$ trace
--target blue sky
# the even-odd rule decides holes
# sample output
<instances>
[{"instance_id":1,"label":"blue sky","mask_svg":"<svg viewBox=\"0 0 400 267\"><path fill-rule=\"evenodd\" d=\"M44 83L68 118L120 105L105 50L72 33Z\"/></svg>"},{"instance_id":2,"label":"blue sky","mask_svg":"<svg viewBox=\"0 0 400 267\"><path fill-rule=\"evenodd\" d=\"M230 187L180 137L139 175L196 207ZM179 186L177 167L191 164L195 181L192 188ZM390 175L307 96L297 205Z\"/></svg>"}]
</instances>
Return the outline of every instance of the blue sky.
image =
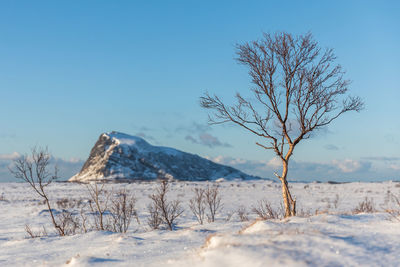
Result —
<instances>
[{"instance_id":1,"label":"blue sky","mask_svg":"<svg viewBox=\"0 0 400 267\"><path fill-rule=\"evenodd\" d=\"M272 151L265 151L254 144L256 140L251 134L231 125L207 127L207 112L199 107L199 97L206 91L218 94L229 102L236 91L249 96L250 80L244 67L235 63L235 44L260 38L263 32L287 31L296 34L311 32L322 47L333 47L340 63L347 72L346 77L352 80L350 92L363 98L367 108L360 113L346 114L312 139L306 141L296 148L289 177L295 180L369 180L400 179L400 126L399 111L400 87L398 80L400 69L400 19L398 15L400 5L397 1L235 1L137 1L2 1L0 6L0 180L10 180L7 168L11 159L28 151L34 145L47 145L62 167L62 176L67 177L79 169L100 133L115 130L145 137L150 143L173 147L231 165L253 174L271 178L277 167Z\"/></svg>"}]
</instances>

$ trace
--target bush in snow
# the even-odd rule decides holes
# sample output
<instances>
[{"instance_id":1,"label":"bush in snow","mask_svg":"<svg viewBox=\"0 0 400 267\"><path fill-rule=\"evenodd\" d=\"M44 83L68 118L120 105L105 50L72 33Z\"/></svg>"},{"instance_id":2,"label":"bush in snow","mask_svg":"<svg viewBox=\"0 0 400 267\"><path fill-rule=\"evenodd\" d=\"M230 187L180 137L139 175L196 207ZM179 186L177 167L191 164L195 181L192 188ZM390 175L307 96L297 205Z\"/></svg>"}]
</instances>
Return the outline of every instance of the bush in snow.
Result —
<instances>
[{"instance_id":1,"label":"bush in snow","mask_svg":"<svg viewBox=\"0 0 400 267\"><path fill-rule=\"evenodd\" d=\"M110 210L111 214L111 221L110 225L111 225L113 231L116 232L126 233L131 223L132 217L136 217L138 222L139 222L136 211L135 206L136 202L136 198L124 189L118 192L111 200Z\"/></svg>"},{"instance_id":2,"label":"bush in snow","mask_svg":"<svg viewBox=\"0 0 400 267\"><path fill-rule=\"evenodd\" d=\"M25 230L28 235L28 237L33 238L44 237L48 235L46 230L44 226L43 225L43 230L39 230L36 232L31 229L29 225L25 225Z\"/></svg>"},{"instance_id":3,"label":"bush in snow","mask_svg":"<svg viewBox=\"0 0 400 267\"><path fill-rule=\"evenodd\" d=\"M215 221L215 217L218 211L222 210L221 198L218 185L214 185L213 187L208 186L205 190L205 201L207 208L208 211L207 216L209 222L213 222Z\"/></svg>"},{"instance_id":4,"label":"bush in snow","mask_svg":"<svg viewBox=\"0 0 400 267\"><path fill-rule=\"evenodd\" d=\"M206 203L205 202L205 189L203 188L196 188L193 190L195 195L191 200L190 198L189 207L190 209L195 216L197 220L200 224L203 224L205 216Z\"/></svg>"},{"instance_id":5,"label":"bush in snow","mask_svg":"<svg viewBox=\"0 0 400 267\"><path fill-rule=\"evenodd\" d=\"M89 202L90 209L92 213L94 222L94 226L96 230L110 230L106 222L106 214L108 207L109 201L111 194L104 189L105 183L100 186L98 186L97 182L93 182L86 185L86 187L90 197Z\"/></svg>"},{"instance_id":6,"label":"bush in snow","mask_svg":"<svg viewBox=\"0 0 400 267\"><path fill-rule=\"evenodd\" d=\"M105 230L115 232L126 233L130 225L133 218L135 218L139 224L139 221L135 207L136 203L136 198L126 190L122 189L115 194L104 189L105 183L100 186L96 183L92 183L87 185L88 192L90 197L89 202L90 209L93 215L94 227L97 230ZM86 224L86 218L81 210L82 227L85 232L87 231Z\"/></svg>"},{"instance_id":7,"label":"bush in snow","mask_svg":"<svg viewBox=\"0 0 400 267\"><path fill-rule=\"evenodd\" d=\"M158 229L162 222L159 209L157 205L154 205L154 203L152 203L147 206L147 207L149 214L149 216L147 222L149 226L153 229Z\"/></svg>"},{"instance_id":8,"label":"bush in snow","mask_svg":"<svg viewBox=\"0 0 400 267\"><path fill-rule=\"evenodd\" d=\"M253 208L253 212L257 214L259 218L263 219L264 220L272 219L276 219L280 218L279 212L277 210L273 209L271 205L267 200L263 199L264 200L259 201L257 206Z\"/></svg>"},{"instance_id":9,"label":"bush in snow","mask_svg":"<svg viewBox=\"0 0 400 267\"><path fill-rule=\"evenodd\" d=\"M153 228L158 227L157 223L161 222L168 226L168 230L173 230L174 225L176 220L183 212L183 210L181 206L181 202L177 199L173 201L169 201L167 198L167 193L169 190L169 185L167 181L163 180L157 189L155 194L150 195L151 203L148 207L150 212L149 225L154 224Z\"/></svg>"},{"instance_id":10,"label":"bush in snow","mask_svg":"<svg viewBox=\"0 0 400 267\"><path fill-rule=\"evenodd\" d=\"M363 213L372 213L376 211L374 204L372 199L370 199L367 197L365 197L365 199L359 203L357 207L354 210L353 208L353 212L354 214Z\"/></svg>"},{"instance_id":11,"label":"bush in snow","mask_svg":"<svg viewBox=\"0 0 400 267\"><path fill-rule=\"evenodd\" d=\"M63 211L57 215L57 218L59 222L59 224L62 230L65 234L66 235L75 235L77 231L77 230L81 228L80 225L81 225L79 220L78 217L74 216L71 212L65 210Z\"/></svg>"},{"instance_id":12,"label":"bush in snow","mask_svg":"<svg viewBox=\"0 0 400 267\"><path fill-rule=\"evenodd\" d=\"M245 207L242 206L238 208L237 213L239 217L240 221L245 222L243 221L247 221L249 220L248 215L248 213Z\"/></svg>"}]
</instances>

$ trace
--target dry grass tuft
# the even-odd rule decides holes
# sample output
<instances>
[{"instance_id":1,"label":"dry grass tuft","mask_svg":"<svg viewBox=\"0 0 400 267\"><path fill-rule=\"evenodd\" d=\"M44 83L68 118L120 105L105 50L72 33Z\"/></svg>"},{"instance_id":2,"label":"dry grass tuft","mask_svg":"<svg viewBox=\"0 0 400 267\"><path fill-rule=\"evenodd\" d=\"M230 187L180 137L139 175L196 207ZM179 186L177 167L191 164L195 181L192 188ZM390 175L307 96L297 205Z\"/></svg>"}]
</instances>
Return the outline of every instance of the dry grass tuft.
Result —
<instances>
[{"instance_id":1,"label":"dry grass tuft","mask_svg":"<svg viewBox=\"0 0 400 267\"><path fill-rule=\"evenodd\" d=\"M375 204L374 206L373 199L366 197L365 198L362 202L361 201L355 209L353 209L353 214L364 213L372 213L376 211Z\"/></svg>"}]
</instances>

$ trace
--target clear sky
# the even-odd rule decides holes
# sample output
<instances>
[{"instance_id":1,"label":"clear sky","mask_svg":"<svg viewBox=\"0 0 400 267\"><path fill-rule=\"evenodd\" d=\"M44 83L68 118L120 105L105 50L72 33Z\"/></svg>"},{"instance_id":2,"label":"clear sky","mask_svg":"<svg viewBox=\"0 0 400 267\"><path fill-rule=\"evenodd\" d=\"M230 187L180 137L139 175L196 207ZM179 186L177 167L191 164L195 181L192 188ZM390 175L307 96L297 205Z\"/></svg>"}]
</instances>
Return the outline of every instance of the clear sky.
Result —
<instances>
[{"instance_id":1,"label":"clear sky","mask_svg":"<svg viewBox=\"0 0 400 267\"><path fill-rule=\"evenodd\" d=\"M304 142L295 151L289 178L296 180L373 180L400 179L400 121L399 116L400 78L400 1L1 1L0 9L0 182L11 179L7 169L11 159L28 151L34 145L47 145L62 167L62 175L66 178L79 169L100 134L114 130L141 136L153 144L173 147L231 165L249 173L271 178L277 167L272 151L266 151L256 146L254 136L236 127L228 126L207 126L207 111L199 108L199 97L206 91L218 94L229 102L236 91L249 96L250 81L246 69L235 62L235 44L260 38L264 32L286 31L295 34L311 32L322 47L333 47L340 63L347 72L346 77L352 80L350 91L365 101L366 109L360 113L347 113L314 138Z\"/></svg>"}]
</instances>

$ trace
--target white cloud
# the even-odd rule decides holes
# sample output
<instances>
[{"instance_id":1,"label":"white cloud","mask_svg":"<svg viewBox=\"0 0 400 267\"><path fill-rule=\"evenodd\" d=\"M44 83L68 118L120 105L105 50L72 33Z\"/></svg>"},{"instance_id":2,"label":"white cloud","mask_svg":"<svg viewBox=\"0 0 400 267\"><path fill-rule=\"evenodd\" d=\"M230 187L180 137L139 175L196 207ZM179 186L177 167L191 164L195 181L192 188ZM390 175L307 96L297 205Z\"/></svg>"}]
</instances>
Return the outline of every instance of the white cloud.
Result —
<instances>
[{"instance_id":1,"label":"white cloud","mask_svg":"<svg viewBox=\"0 0 400 267\"><path fill-rule=\"evenodd\" d=\"M377 156L373 157L363 157L362 159L366 160L375 161L391 162L396 161L400 161L400 157L384 156Z\"/></svg>"},{"instance_id":2,"label":"white cloud","mask_svg":"<svg viewBox=\"0 0 400 267\"><path fill-rule=\"evenodd\" d=\"M271 167L278 168L280 168L282 166L282 162L280 158L276 157L273 158L267 162L267 165Z\"/></svg>"},{"instance_id":3,"label":"white cloud","mask_svg":"<svg viewBox=\"0 0 400 267\"><path fill-rule=\"evenodd\" d=\"M359 161L348 159L344 159L346 160L334 160L333 159L332 164L338 168L343 172L347 173L354 172L358 170L362 167L362 165Z\"/></svg>"},{"instance_id":4,"label":"white cloud","mask_svg":"<svg viewBox=\"0 0 400 267\"><path fill-rule=\"evenodd\" d=\"M324 162L298 161L291 159L289 166L289 172L288 176L290 180L313 181L317 180L322 181L334 180L339 181L350 181L356 179L364 180L373 179L386 179L393 176L394 172L390 173L380 172L380 170L373 172L371 170L371 162L347 159L341 160L336 160L329 162ZM282 164L280 159L276 157L272 158L269 160L247 160L242 158L224 157L223 155L208 159L215 161L214 162L234 167L246 173L262 177L275 179L274 172L280 173L282 169Z\"/></svg>"},{"instance_id":5,"label":"white cloud","mask_svg":"<svg viewBox=\"0 0 400 267\"><path fill-rule=\"evenodd\" d=\"M82 160L78 158L73 157L69 159L56 159L58 160L65 161L63 162L75 164L76 163L82 163Z\"/></svg>"},{"instance_id":6,"label":"white cloud","mask_svg":"<svg viewBox=\"0 0 400 267\"><path fill-rule=\"evenodd\" d=\"M18 152L14 152L10 154L0 154L0 160L13 160L19 158L21 156Z\"/></svg>"}]
</instances>

